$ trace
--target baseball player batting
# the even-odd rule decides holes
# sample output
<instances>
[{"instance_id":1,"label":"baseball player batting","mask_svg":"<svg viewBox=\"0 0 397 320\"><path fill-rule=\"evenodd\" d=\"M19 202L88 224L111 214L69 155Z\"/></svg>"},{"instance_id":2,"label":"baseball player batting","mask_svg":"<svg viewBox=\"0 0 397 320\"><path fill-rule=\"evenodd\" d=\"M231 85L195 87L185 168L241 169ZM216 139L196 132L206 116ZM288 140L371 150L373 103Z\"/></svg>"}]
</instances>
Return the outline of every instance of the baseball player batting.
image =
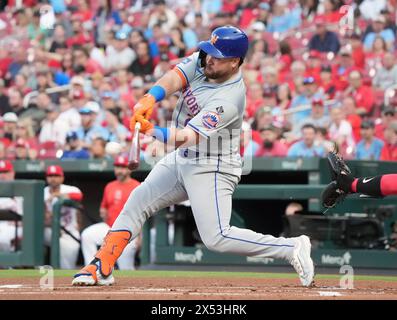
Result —
<instances>
[{"instance_id":1,"label":"baseball player batting","mask_svg":"<svg viewBox=\"0 0 397 320\"><path fill-rule=\"evenodd\" d=\"M292 238L275 237L236 227L230 225L233 192L240 179L242 168L242 161L239 155L240 134L245 108L245 98L246 90L240 68L248 48L248 38L244 32L232 26L224 26L214 30L209 41L199 42L199 51L186 58L173 69L165 74L134 107L134 112L129 128L134 129L137 121L141 124L141 132L154 137L164 143L175 146L175 150L164 157L152 170L144 182L131 193L124 207L106 237L94 260L75 275L72 284L84 286L93 285L111 285L115 282L112 272L114 265L128 243L139 234L145 221L161 209L189 199L200 237L207 248L213 251L231 253L262 258L272 257L287 260L295 269L303 286L311 286L314 276L314 267L311 257L311 243L307 236ZM172 125L168 128L154 126L149 121L155 103L178 91L183 92L174 111Z\"/></svg>"}]
</instances>

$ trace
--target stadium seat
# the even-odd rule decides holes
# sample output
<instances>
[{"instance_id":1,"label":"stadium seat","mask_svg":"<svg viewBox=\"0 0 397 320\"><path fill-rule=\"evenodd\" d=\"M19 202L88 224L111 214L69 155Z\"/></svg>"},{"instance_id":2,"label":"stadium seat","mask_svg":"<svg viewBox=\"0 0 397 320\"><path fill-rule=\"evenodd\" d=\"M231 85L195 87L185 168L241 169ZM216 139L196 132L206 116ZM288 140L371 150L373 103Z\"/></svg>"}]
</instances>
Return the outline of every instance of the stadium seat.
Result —
<instances>
[{"instance_id":1,"label":"stadium seat","mask_svg":"<svg viewBox=\"0 0 397 320\"><path fill-rule=\"evenodd\" d=\"M49 141L43 143L38 146L38 159L42 160L49 159L56 159L56 154L58 150L56 147L56 146L55 142Z\"/></svg>"}]
</instances>

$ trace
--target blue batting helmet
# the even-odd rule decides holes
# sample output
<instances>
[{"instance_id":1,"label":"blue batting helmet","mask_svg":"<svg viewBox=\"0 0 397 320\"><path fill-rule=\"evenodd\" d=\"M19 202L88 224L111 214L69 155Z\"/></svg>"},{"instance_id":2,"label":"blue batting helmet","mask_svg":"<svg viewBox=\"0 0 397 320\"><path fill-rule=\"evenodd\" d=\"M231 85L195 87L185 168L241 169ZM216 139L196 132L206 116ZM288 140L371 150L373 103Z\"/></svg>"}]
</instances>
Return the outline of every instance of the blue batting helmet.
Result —
<instances>
[{"instance_id":1,"label":"blue batting helmet","mask_svg":"<svg viewBox=\"0 0 397 320\"><path fill-rule=\"evenodd\" d=\"M198 46L200 49L209 55L218 58L232 58L239 57L244 58L248 49L248 38L246 34L241 30L233 26L225 26L216 28L212 33L210 40L200 42Z\"/></svg>"}]
</instances>

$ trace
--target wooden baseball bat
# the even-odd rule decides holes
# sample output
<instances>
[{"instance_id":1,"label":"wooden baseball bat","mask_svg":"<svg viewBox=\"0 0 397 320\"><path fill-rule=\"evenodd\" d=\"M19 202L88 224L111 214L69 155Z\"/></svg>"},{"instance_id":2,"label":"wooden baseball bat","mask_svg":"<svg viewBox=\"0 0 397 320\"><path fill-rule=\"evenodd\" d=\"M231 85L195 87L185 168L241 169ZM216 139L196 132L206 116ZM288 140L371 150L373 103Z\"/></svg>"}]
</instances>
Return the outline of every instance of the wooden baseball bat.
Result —
<instances>
[{"instance_id":1,"label":"wooden baseball bat","mask_svg":"<svg viewBox=\"0 0 397 320\"><path fill-rule=\"evenodd\" d=\"M135 170L139 167L140 161L140 147L139 134L141 126L140 122L136 122L130 149L128 160L128 168L131 170Z\"/></svg>"}]
</instances>

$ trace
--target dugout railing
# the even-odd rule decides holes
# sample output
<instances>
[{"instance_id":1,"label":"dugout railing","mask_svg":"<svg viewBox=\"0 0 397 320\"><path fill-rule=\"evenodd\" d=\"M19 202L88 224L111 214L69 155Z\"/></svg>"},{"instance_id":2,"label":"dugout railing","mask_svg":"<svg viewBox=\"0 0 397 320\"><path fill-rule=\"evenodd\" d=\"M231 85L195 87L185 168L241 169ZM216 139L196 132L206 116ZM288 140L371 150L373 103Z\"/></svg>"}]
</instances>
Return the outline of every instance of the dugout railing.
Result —
<instances>
[{"instance_id":1,"label":"dugout railing","mask_svg":"<svg viewBox=\"0 0 397 320\"><path fill-rule=\"evenodd\" d=\"M12 198L17 197L21 197L23 202L23 214L22 218L23 236L20 247L12 252L0 252L0 266L38 266L44 264L44 234L43 230L44 222L44 192L44 182L35 180L18 180L10 182L0 182L0 197L7 197Z\"/></svg>"}]
</instances>

